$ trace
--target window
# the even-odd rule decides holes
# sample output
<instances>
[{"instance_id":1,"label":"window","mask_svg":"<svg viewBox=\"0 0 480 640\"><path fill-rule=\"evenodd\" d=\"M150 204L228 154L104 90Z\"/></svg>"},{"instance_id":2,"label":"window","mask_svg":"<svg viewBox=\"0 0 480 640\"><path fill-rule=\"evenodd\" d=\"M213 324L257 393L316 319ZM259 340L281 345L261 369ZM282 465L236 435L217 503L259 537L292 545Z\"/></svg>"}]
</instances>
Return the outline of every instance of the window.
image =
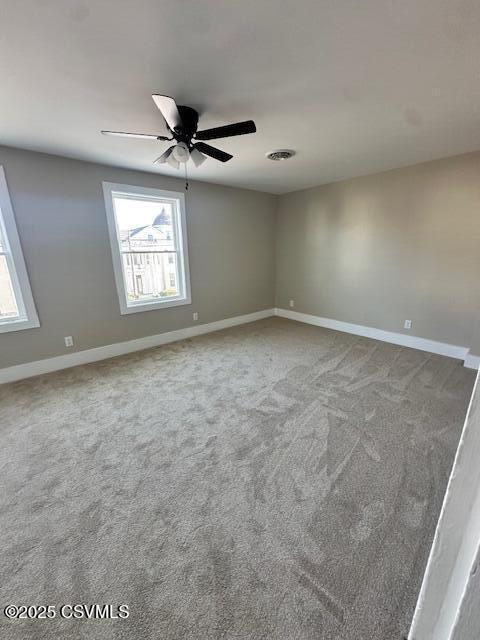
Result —
<instances>
[{"instance_id":1,"label":"window","mask_svg":"<svg viewBox=\"0 0 480 640\"><path fill-rule=\"evenodd\" d=\"M15 331L21 329L31 328L40 326L35 308L15 222L3 168L0 165L0 332Z\"/></svg>"},{"instance_id":2,"label":"window","mask_svg":"<svg viewBox=\"0 0 480 640\"><path fill-rule=\"evenodd\" d=\"M123 314L191 303L184 203L184 195L180 193L109 183L103 183L105 201L116 283L119 297L121 313Z\"/></svg>"}]
</instances>

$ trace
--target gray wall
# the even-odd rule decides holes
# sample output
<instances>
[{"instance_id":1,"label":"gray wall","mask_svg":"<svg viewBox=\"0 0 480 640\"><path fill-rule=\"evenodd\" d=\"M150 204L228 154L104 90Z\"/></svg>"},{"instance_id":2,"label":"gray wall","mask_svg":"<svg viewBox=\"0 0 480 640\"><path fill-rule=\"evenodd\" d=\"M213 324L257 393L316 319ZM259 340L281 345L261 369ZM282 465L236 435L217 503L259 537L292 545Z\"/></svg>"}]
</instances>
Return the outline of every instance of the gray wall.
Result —
<instances>
[{"instance_id":1,"label":"gray wall","mask_svg":"<svg viewBox=\"0 0 480 640\"><path fill-rule=\"evenodd\" d=\"M71 160L65 158L0 147L0 164L4 166L24 255L41 324L41 328L0 334L0 368L72 352L64 347L64 336L73 335L76 351L192 326L192 311L198 311L200 324L273 307L274 301L274 229L276 197L261 193L191 181L186 197L186 206L192 293L192 305L121 316L114 278L101 181L107 181L182 191L184 181L156 175Z\"/></svg>"},{"instance_id":2,"label":"gray wall","mask_svg":"<svg viewBox=\"0 0 480 640\"><path fill-rule=\"evenodd\" d=\"M474 353L480 353L480 152L332 184L281 196L277 213L276 290L276 307L288 308L289 299L294 299L296 311L413 335L472 348ZM413 325L410 332L403 330L404 319L412 319Z\"/></svg>"},{"instance_id":3,"label":"gray wall","mask_svg":"<svg viewBox=\"0 0 480 640\"><path fill-rule=\"evenodd\" d=\"M0 162L4 167L40 321L41 328L0 334L0 368L70 352L64 347L63 336L74 335L76 351L191 326L193 310L199 313L201 324L276 306L288 308L288 301L294 298L297 311L404 333L403 322L408 318L414 322L409 334L473 348L472 353L480 354L480 152L337 183L277 197L261 193L191 181L187 197L187 217L193 305L121 316L114 279L101 184L102 180L183 191L184 181L0 146ZM274 300L276 261L276 296Z\"/></svg>"}]
</instances>

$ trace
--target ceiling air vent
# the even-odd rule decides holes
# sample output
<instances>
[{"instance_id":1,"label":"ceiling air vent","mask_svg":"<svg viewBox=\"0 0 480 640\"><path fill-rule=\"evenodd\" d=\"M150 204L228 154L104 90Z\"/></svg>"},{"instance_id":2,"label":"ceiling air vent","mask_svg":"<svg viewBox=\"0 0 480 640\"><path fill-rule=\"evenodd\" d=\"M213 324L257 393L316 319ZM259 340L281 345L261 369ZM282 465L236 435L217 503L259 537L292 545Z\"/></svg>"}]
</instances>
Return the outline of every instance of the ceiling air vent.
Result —
<instances>
[{"instance_id":1,"label":"ceiling air vent","mask_svg":"<svg viewBox=\"0 0 480 640\"><path fill-rule=\"evenodd\" d=\"M289 159L295 155L295 152L292 150L286 149L282 149L280 150L276 150L266 154L266 157L271 160L276 161L286 160Z\"/></svg>"}]
</instances>

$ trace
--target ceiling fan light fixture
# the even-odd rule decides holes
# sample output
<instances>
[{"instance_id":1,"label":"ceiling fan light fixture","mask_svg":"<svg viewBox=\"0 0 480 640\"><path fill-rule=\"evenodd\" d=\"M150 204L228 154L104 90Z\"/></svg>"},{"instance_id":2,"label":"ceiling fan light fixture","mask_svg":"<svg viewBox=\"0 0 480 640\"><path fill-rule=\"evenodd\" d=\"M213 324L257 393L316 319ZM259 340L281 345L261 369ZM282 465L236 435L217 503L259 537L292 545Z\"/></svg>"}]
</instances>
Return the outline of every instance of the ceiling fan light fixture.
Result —
<instances>
[{"instance_id":1,"label":"ceiling fan light fixture","mask_svg":"<svg viewBox=\"0 0 480 640\"><path fill-rule=\"evenodd\" d=\"M154 164L162 164L167 162L169 157L172 153L173 147L170 147L165 151L158 157L154 160Z\"/></svg>"},{"instance_id":2,"label":"ceiling fan light fixture","mask_svg":"<svg viewBox=\"0 0 480 640\"><path fill-rule=\"evenodd\" d=\"M186 163L190 157L190 153L188 147L185 143L181 142L174 146L171 156L179 163Z\"/></svg>"},{"instance_id":3,"label":"ceiling fan light fixture","mask_svg":"<svg viewBox=\"0 0 480 640\"><path fill-rule=\"evenodd\" d=\"M267 158L273 161L279 161L286 160L291 158L295 155L295 151L288 149L278 149L280 150L275 150L266 154Z\"/></svg>"},{"instance_id":4,"label":"ceiling fan light fixture","mask_svg":"<svg viewBox=\"0 0 480 640\"><path fill-rule=\"evenodd\" d=\"M173 152L168 156L167 162L172 168L177 169L179 168L180 164L175 158Z\"/></svg>"},{"instance_id":5,"label":"ceiling fan light fixture","mask_svg":"<svg viewBox=\"0 0 480 640\"><path fill-rule=\"evenodd\" d=\"M196 168L197 167L198 167L205 162L206 158L203 154L198 151L197 149L193 148L190 153L190 156Z\"/></svg>"}]
</instances>

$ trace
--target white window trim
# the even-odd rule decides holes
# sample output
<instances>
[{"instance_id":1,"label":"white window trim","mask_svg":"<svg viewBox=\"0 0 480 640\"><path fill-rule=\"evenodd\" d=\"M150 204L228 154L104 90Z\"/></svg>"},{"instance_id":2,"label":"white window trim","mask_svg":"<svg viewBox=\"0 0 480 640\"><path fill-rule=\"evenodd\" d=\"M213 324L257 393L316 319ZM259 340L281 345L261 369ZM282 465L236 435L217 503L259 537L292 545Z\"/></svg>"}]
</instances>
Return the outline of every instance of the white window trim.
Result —
<instances>
[{"instance_id":1,"label":"white window trim","mask_svg":"<svg viewBox=\"0 0 480 640\"><path fill-rule=\"evenodd\" d=\"M191 304L190 272L189 266L187 232L184 194L180 192L175 192L107 182L102 182L103 189L112 257L116 285L120 307L121 315ZM183 277L183 297L162 299L154 302L136 302L131 304L127 304L126 289L119 243L119 235L114 208L113 198L114 194L123 194L127 196L136 195L150 199L154 198L174 200L178 201L180 223L177 227L176 231L177 245L176 250L181 256L184 268L180 276Z\"/></svg>"},{"instance_id":2,"label":"white window trim","mask_svg":"<svg viewBox=\"0 0 480 640\"><path fill-rule=\"evenodd\" d=\"M0 333L40 327L40 325L34 302L27 271L17 230L12 206L9 194L4 168L0 164L0 222L7 247L7 251L13 261L9 270L20 316L20 318L0 320Z\"/></svg>"}]
</instances>

